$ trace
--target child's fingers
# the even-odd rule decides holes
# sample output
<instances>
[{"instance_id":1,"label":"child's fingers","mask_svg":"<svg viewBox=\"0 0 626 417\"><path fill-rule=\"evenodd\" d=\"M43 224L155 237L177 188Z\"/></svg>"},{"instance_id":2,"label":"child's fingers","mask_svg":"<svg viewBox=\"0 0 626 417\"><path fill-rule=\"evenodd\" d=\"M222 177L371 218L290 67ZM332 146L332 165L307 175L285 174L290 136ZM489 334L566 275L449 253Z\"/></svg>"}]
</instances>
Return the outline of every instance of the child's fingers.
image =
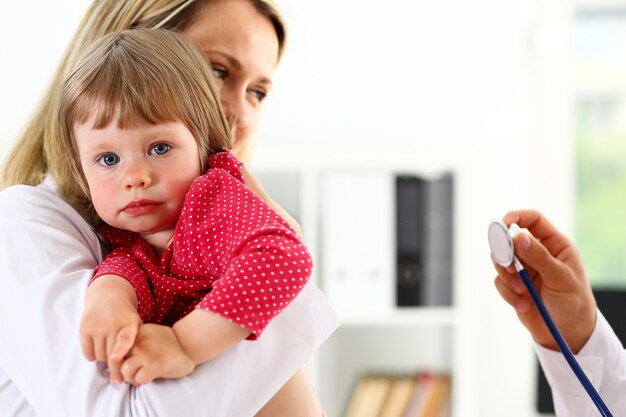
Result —
<instances>
[{"instance_id":1,"label":"child's fingers","mask_svg":"<svg viewBox=\"0 0 626 417\"><path fill-rule=\"evenodd\" d=\"M121 375L125 381L135 386L139 385L135 380L135 376L137 372L141 369L142 365L141 361L135 356L131 356L124 361L120 368Z\"/></svg>"},{"instance_id":2,"label":"child's fingers","mask_svg":"<svg viewBox=\"0 0 626 417\"><path fill-rule=\"evenodd\" d=\"M121 362L122 359L129 353L135 342L138 330L138 325L128 325L123 327L122 327L115 338L113 345L110 350L109 354L110 360L115 360Z\"/></svg>"},{"instance_id":3,"label":"child's fingers","mask_svg":"<svg viewBox=\"0 0 626 417\"><path fill-rule=\"evenodd\" d=\"M95 359L98 361L107 361L106 343L106 339L104 338L94 337L96 338L93 338L94 343Z\"/></svg>"},{"instance_id":4,"label":"child's fingers","mask_svg":"<svg viewBox=\"0 0 626 417\"><path fill-rule=\"evenodd\" d=\"M86 359L93 362L96 358L94 346L94 342L91 336L81 332L81 345L83 353Z\"/></svg>"},{"instance_id":5,"label":"child's fingers","mask_svg":"<svg viewBox=\"0 0 626 417\"><path fill-rule=\"evenodd\" d=\"M149 383L153 381L156 377L156 376L153 371L146 367L141 367L136 373L134 377L134 378L136 385L141 385Z\"/></svg>"},{"instance_id":6,"label":"child's fingers","mask_svg":"<svg viewBox=\"0 0 626 417\"><path fill-rule=\"evenodd\" d=\"M119 383L123 381L123 376L120 370L123 360L133 347L137 333L138 327L133 325L122 327L113 343L113 346L108 350L110 351L108 361L111 382L115 383Z\"/></svg>"}]
</instances>

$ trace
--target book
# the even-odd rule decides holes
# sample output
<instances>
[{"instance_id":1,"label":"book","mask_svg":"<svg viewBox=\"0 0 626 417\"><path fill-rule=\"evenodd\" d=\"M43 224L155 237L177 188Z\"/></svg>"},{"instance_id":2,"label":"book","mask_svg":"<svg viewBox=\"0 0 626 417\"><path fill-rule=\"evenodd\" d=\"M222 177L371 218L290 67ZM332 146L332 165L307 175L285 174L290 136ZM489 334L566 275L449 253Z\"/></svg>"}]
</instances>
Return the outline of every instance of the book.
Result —
<instances>
[{"instance_id":1,"label":"book","mask_svg":"<svg viewBox=\"0 0 626 417\"><path fill-rule=\"evenodd\" d=\"M348 406L344 415L346 417L377 417L381 415L382 410L391 388L393 380L385 376L377 375L365 375L358 380Z\"/></svg>"},{"instance_id":2,"label":"book","mask_svg":"<svg viewBox=\"0 0 626 417\"><path fill-rule=\"evenodd\" d=\"M393 379L391 385L390 389L384 404L379 414L379 417L403 417L407 409L416 386L416 378L412 376L407 376L405 377L398 377Z\"/></svg>"},{"instance_id":3,"label":"book","mask_svg":"<svg viewBox=\"0 0 626 417\"><path fill-rule=\"evenodd\" d=\"M432 387L426 396L418 417L442 417L448 413L448 408L450 401L451 381L449 376L443 375L436 375L433 380Z\"/></svg>"},{"instance_id":4,"label":"book","mask_svg":"<svg viewBox=\"0 0 626 417\"><path fill-rule=\"evenodd\" d=\"M353 390L347 407L344 413L344 417L359 417L366 402L366 398L370 395L371 381L368 377L363 377L358 379Z\"/></svg>"},{"instance_id":5,"label":"book","mask_svg":"<svg viewBox=\"0 0 626 417\"><path fill-rule=\"evenodd\" d=\"M445 417L449 415L450 406L451 378L447 375L424 372L414 376L399 375L366 374L361 376L356 382L347 406L343 415L345 417Z\"/></svg>"},{"instance_id":6,"label":"book","mask_svg":"<svg viewBox=\"0 0 626 417\"><path fill-rule=\"evenodd\" d=\"M425 406L428 397L433 388L434 380L434 375L428 372L425 372L418 375L417 378L415 389L412 395L403 417L420 417L420 415Z\"/></svg>"}]
</instances>

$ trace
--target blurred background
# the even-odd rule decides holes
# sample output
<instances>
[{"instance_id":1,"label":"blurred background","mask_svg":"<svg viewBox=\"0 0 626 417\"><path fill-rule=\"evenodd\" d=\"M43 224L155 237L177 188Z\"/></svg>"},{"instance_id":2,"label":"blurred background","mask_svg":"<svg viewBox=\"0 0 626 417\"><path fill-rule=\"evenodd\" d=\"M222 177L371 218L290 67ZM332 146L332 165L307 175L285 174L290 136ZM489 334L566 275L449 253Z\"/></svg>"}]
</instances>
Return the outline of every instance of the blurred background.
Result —
<instances>
[{"instance_id":1,"label":"blurred background","mask_svg":"<svg viewBox=\"0 0 626 417\"><path fill-rule=\"evenodd\" d=\"M464 1L279 0L279 5L289 25L287 50L267 102L251 165L271 192L300 222L318 265L314 278L340 312L341 327L308 366L329 416L348 415L358 383L377 375L394 381L405 376L441 375L452 382L446 414L456 417L537 416L550 411L538 410L538 373L531 342L512 310L495 291L486 233L488 222L514 208L539 208L578 244L594 288L620 295L626 287L626 125L626 0L486 0ZM0 159L4 155L34 106L89 1L83 0L10 2L3 7L6 17L0 31ZM399 233L406 224L399 224L397 179L404 176L431 182L446 176L453 179L446 206L448 228L432 229L450 233L448 267L449 285L447 301L434 305L420 302L400 308L397 301Z\"/></svg>"}]
</instances>

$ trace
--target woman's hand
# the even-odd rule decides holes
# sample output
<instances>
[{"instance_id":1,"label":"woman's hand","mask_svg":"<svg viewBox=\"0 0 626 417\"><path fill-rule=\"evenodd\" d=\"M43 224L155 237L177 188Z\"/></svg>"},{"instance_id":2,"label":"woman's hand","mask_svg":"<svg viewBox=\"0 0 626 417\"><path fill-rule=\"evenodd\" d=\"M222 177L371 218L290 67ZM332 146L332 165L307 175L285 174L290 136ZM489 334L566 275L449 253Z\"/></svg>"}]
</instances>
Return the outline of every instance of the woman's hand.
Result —
<instances>
[{"instance_id":1,"label":"woman's hand","mask_svg":"<svg viewBox=\"0 0 626 417\"><path fill-rule=\"evenodd\" d=\"M93 282L86 291L85 306L80 326L80 334L83 353L88 360L108 361L111 382L118 383L124 381L119 369L122 361L133 345L140 325L142 321L136 309L136 298L134 288L124 279L115 275L106 275L100 277Z\"/></svg>"},{"instance_id":2,"label":"woman's hand","mask_svg":"<svg viewBox=\"0 0 626 417\"><path fill-rule=\"evenodd\" d=\"M531 233L519 233L514 240L515 251L518 258L525 266L533 280L535 286L558 328L573 352L578 353L588 340L595 326L596 314L596 303L578 251L569 239L558 231L543 215L536 211L522 210L508 213L503 220L507 225L515 222L522 228L526 228ZM495 286L504 300L514 307L519 318L529 331L536 342L543 346L554 350L558 348L535 306L526 288L517 274L513 265L506 269L493 262L499 275L495 279Z\"/></svg>"},{"instance_id":3,"label":"woman's hand","mask_svg":"<svg viewBox=\"0 0 626 417\"><path fill-rule=\"evenodd\" d=\"M172 328L167 326L152 324L143 324L139 328L135 343L130 352L122 363L121 370L124 380L136 386L148 383L159 378L180 378L190 374L195 368L193 361L189 358L182 348Z\"/></svg>"}]
</instances>

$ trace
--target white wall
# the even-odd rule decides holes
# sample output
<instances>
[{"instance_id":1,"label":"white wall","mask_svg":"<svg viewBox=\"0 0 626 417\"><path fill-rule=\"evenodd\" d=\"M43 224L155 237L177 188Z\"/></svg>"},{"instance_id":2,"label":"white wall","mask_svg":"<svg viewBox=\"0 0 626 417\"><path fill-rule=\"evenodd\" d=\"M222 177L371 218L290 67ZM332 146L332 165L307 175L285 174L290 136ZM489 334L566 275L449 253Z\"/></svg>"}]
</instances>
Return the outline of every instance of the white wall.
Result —
<instances>
[{"instance_id":1,"label":"white wall","mask_svg":"<svg viewBox=\"0 0 626 417\"><path fill-rule=\"evenodd\" d=\"M523 137L525 123L526 59L527 1L511 1L483 0L468 2L458 0L422 1L325 0L311 1L282 0L292 34L279 76L277 88L264 122L263 139L268 142L323 140L329 142L405 143L417 140L444 140L455 142L503 144L518 141Z\"/></svg>"},{"instance_id":2,"label":"white wall","mask_svg":"<svg viewBox=\"0 0 626 417\"><path fill-rule=\"evenodd\" d=\"M38 0L29 2L13 1L3 4L3 23L0 28L0 161L3 157L7 147L11 144L32 110L48 82L65 47L78 24L88 4L86 0L59 0L53 2Z\"/></svg>"},{"instance_id":3,"label":"white wall","mask_svg":"<svg viewBox=\"0 0 626 417\"><path fill-rule=\"evenodd\" d=\"M257 158L262 160L278 146L318 145L331 152L338 143L358 154L360 146L383 148L385 158L394 158L394 153L424 153L435 142L439 148L449 146L449 153L462 148L471 171L461 182L466 186L464 193L478 202L473 209L461 210L459 221L472 225L464 241L476 240L477 244L459 248L471 269L462 273L460 307L471 315L460 335L464 343L460 357L466 364L462 383L475 386L462 397L468 416L531 416L533 359L527 336L508 307L500 300L492 284L492 274L485 238L486 221L516 207L538 206L552 199L544 175L552 170L566 173L549 182L550 187L567 185L567 154L559 155L564 126L551 124L548 105L541 106L541 116L534 110L539 102L536 87L549 88L551 76L533 66L539 44L544 57L550 55L550 30L560 31L563 27L558 18L540 18L547 43L533 44L535 25L544 7L541 0L418 0L414 1L332 0L279 0L289 23L288 49L275 80L275 89L268 101L257 147ZM84 0L9 2L4 7L4 24L0 26L0 157L16 134L45 85L88 2ZM530 152L544 151L539 146L552 138L557 141L548 162L531 163ZM550 209L552 213L567 217L570 208L566 199ZM564 1L554 2L557 15L566 8ZM549 101L559 106L560 96ZM542 142L530 140L537 135Z\"/></svg>"}]
</instances>

